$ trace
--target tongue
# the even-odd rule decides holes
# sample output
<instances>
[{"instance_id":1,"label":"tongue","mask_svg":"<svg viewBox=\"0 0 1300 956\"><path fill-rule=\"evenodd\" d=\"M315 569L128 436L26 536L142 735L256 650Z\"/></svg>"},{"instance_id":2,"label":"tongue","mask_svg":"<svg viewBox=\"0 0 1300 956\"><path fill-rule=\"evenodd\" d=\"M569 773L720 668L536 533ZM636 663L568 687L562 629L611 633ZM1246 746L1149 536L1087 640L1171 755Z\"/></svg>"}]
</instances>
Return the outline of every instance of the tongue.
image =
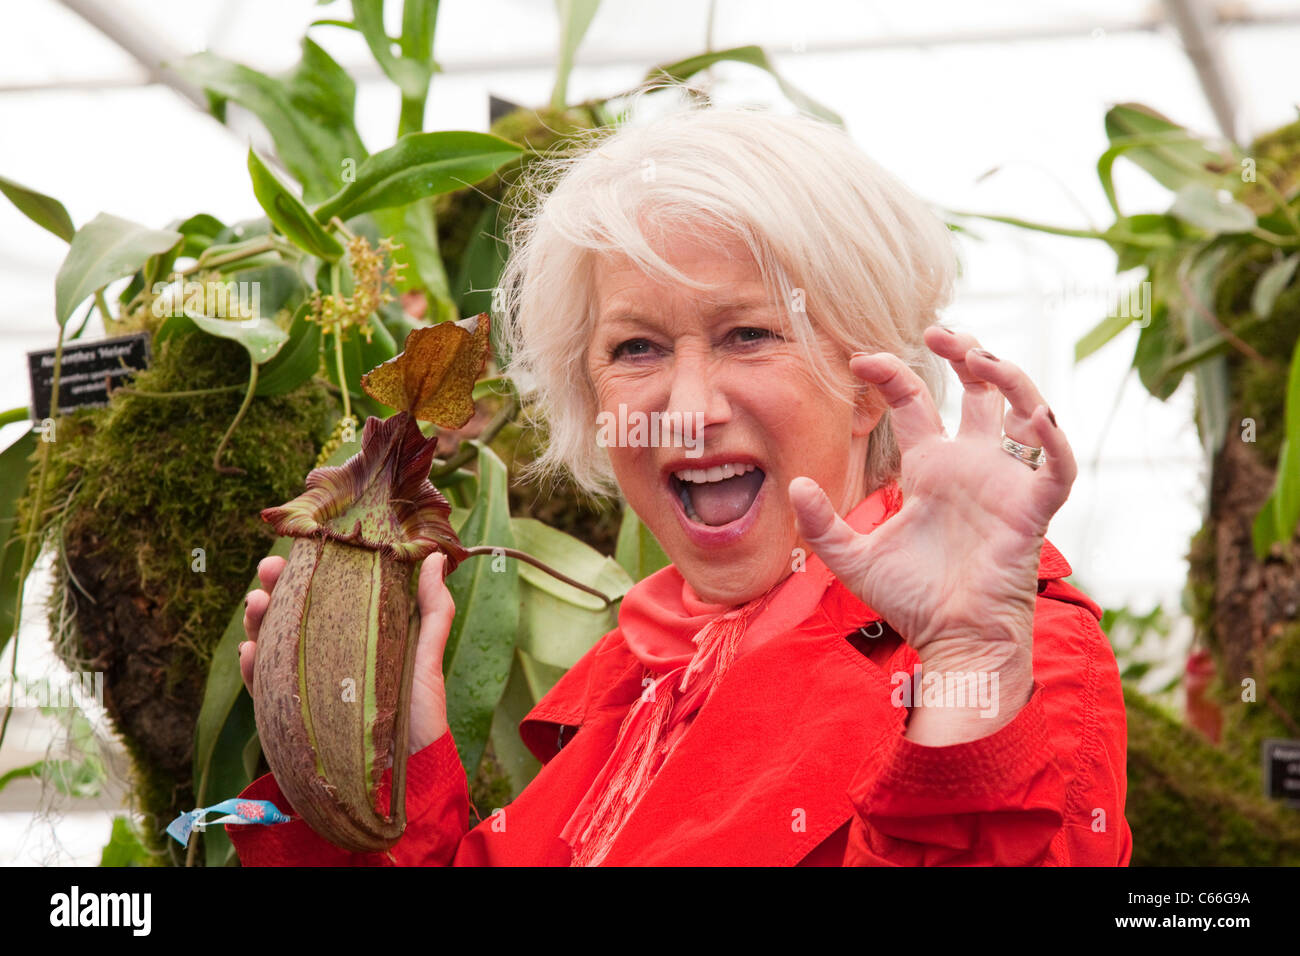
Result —
<instances>
[{"instance_id":1,"label":"tongue","mask_svg":"<svg viewBox=\"0 0 1300 956\"><path fill-rule=\"evenodd\" d=\"M712 526L723 525L738 519L746 513L753 502L763 481L763 473L757 469L742 475L716 482L702 483L692 483L687 485L694 510L703 523Z\"/></svg>"}]
</instances>

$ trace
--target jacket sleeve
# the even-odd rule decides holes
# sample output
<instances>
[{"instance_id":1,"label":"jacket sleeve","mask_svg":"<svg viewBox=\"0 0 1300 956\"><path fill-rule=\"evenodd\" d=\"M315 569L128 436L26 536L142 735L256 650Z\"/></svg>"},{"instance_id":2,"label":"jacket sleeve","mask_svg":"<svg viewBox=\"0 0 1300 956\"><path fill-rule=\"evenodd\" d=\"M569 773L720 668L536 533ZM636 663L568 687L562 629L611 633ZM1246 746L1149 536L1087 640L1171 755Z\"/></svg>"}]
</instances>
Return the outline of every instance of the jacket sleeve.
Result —
<instances>
[{"instance_id":1,"label":"jacket sleeve","mask_svg":"<svg viewBox=\"0 0 1300 956\"><path fill-rule=\"evenodd\" d=\"M468 791L466 777L449 730L442 737L408 758L406 794L407 828L396 844L386 852L354 853L338 848L317 834L295 813L270 773L259 778L240 794L240 798L269 800L294 819L288 823L272 825L225 825L243 866L427 866L452 864L460 841L468 829ZM391 783L391 767L382 777L379 790L381 807Z\"/></svg>"},{"instance_id":2,"label":"jacket sleeve","mask_svg":"<svg viewBox=\"0 0 1300 956\"><path fill-rule=\"evenodd\" d=\"M1128 865L1132 838L1124 813L1126 783L1126 722L1117 664L1089 600L1066 583L1052 581L1037 599L1034 636L1034 687L1030 699L1010 722L984 738L944 747L927 747L903 737L903 728L882 736L859 769L849 794L858 812L849 831L845 865Z\"/></svg>"}]
</instances>

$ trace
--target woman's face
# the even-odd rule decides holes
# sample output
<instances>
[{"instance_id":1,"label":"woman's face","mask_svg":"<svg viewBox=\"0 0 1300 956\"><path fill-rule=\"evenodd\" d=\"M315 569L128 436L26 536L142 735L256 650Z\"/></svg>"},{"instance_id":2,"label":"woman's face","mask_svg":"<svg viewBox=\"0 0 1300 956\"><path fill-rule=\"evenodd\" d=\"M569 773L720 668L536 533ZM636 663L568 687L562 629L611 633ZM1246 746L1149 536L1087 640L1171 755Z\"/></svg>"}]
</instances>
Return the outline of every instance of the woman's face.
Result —
<instances>
[{"instance_id":1,"label":"woman's face","mask_svg":"<svg viewBox=\"0 0 1300 956\"><path fill-rule=\"evenodd\" d=\"M723 285L713 296L655 280L622 256L598 258L594 278L597 318L586 360L600 411L598 441L607 446L616 478L628 502L702 600L727 605L743 603L765 592L792 571L799 547L810 554L797 534L786 488L800 475L816 479L842 515L865 495L864 472L869 433L879 419L879 401L859 401L858 407L826 397L796 343L782 336L782 310L768 302L760 271L742 241L693 232L664 240L656 251L690 278ZM844 355L823 339L824 351L848 390L854 383Z\"/></svg>"}]
</instances>

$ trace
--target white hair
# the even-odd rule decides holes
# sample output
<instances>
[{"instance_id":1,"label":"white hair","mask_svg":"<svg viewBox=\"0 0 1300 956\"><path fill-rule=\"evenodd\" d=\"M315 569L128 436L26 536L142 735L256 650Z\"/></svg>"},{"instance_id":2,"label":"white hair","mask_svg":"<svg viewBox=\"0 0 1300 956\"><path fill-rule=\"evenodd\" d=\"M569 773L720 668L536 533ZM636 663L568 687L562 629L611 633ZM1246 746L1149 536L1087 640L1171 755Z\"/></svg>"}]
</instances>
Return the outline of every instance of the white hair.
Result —
<instances>
[{"instance_id":1,"label":"white hair","mask_svg":"<svg viewBox=\"0 0 1300 956\"><path fill-rule=\"evenodd\" d=\"M597 399L587 373L586 356L596 317L592 269L599 254L625 255L648 274L703 289L656 254L645 230L714 229L745 242L758 266L773 303L784 303L786 329L804 350L816 379L835 400L852 401L847 369L831 369L816 337L818 332L848 352L890 350L917 372L940 403L944 380L943 365L923 343L922 333L950 298L957 263L953 243L940 217L889 173L866 156L840 128L816 119L747 107L702 107L687 103L649 120L580 135L563 155L534 161L517 189L508 255L495 303L508 375L529 405L528 416L549 434L532 472L553 477L567 470L581 488L597 496L617 490L607 452L596 443ZM865 477L868 493L899 474L899 452L886 411L870 438Z\"/></svg>"}]
</instances>

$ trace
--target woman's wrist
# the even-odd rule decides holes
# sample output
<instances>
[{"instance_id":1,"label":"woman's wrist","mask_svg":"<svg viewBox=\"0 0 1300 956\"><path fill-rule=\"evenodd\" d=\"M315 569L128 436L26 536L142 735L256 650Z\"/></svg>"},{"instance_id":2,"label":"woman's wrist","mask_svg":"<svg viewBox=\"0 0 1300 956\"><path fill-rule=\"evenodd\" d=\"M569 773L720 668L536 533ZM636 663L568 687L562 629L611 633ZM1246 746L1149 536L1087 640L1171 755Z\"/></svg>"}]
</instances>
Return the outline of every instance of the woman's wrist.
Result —
<instances>
[{"instance_id":1,"label":"woman's wrist","mask_svg":"<svg viewBox=\"0 0 1300 956\"><path fill-rule=\"evenodd\" d=\"M921 662L911 676L909 713L905 738L926 746L948 746L980 739L996 732L1011 722L1033 695L1032 652L1024 651L976 661Z\"/></svg>"}]
</instances>

